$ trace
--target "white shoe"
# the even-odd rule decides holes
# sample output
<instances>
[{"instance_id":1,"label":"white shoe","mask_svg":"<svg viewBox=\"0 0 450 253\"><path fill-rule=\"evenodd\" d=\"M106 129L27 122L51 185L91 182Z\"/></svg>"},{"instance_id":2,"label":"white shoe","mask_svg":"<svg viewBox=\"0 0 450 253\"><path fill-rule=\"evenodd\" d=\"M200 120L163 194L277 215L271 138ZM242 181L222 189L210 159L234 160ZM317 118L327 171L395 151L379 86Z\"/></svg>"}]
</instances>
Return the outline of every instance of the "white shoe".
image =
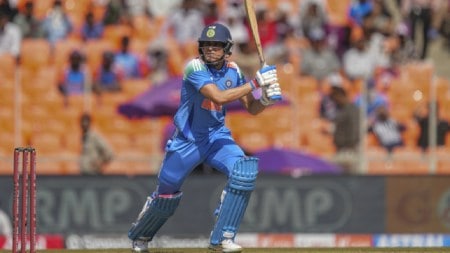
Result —
<instances>
[{"instance_id":1,"label":"white shoe","mask_svg":"<svg viewBox=\"0 0 450 253\"><path fill-rule=\"evenodd\" d=\"M148 241L142 240L136 240L132 242L132 252L143 253L149 253L148 246Z\"/></svg>"},{"instance_id":2,"label":"white shoe","mask_svg":"<svg viewBox=\"0 0 450 253\"><path fill-rule=\"evenodd\" d=\"M209 248L212 252L234 253L242 252L243 248L239 245L235 243L232 239L226 239L222 241L221 244L215 245L210 245Z\"/></svg>"}]
</instances>

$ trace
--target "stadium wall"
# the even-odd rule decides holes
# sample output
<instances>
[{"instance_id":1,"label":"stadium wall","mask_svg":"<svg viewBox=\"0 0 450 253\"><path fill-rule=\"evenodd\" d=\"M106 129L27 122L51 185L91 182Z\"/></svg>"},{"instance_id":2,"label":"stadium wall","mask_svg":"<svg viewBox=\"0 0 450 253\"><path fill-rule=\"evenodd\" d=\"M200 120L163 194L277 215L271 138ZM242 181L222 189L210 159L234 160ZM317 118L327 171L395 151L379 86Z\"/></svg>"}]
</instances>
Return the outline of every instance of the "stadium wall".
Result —
<instances>
[{"instance_id":1,"label":"stadium wall","mask_svg":"<svg viewBox=\"0 0 450 253\"><path fill-rule=\"evenodd\" d=\"M395 241L403 237L389 237L389 234L407 235L412 234L440 234L433 241L442 241L438 238L447 238L450 233L450 176L312 176L296 178L263 175L258 179L257 186L240 229L243 235L240 240L248 240L249 245L256 241L268 242L274 243L294 239L301 235L302 240L296 240L301 246L314 242L314 238L334 238L347 238L343 235L354 235L350 238L365 238L373 243L375 239L381 244L389 244L391 239ZM79 245L87 236L112 238L116 236L123 238L139 211L147 195L155 188L156 178L152 176L141 177L111 176L39 176L37 200L38 206L38 233L42 235L60 235L73 245ZM220 175L196 175L189 178L182 189L184 196L176 213L162 229L160 235L169 238L197 238L201 242L206 241L214 220L213 213L226 179ZM0 209L11 215L12 205L12 178L4 176L0 178Z\"/></svg>"}]
</instances>

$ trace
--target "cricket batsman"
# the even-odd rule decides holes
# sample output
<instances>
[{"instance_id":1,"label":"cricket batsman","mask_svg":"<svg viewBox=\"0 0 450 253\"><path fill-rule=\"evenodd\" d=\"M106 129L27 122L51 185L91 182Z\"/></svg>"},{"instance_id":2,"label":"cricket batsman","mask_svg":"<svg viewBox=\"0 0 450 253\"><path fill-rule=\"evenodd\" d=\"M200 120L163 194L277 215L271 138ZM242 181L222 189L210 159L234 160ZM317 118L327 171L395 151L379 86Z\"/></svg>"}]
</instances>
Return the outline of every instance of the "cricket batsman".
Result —
<instances>
[{"instance_id":1,"label":"cricket batsman","mask_svg":"<svg viewBox=\"0 0 450 253\"><path fill-rule=\"evenodd\" d=\"M158 184L154 192L149 196L136 220L132 225L127 235L132 241L132 251L137 252L149 252L148 244L163 225L174 213L183 195L180 189L185 179L195 167L201 163L205 163L227 175L227 183L223 191L220 203L216 211L216 222L212 230L210 238L210 249L217 252L242 252L242 247L235 243L235 238L255 184L258 172L258 160L253 157L247 157L231 136L230 130L225 126L225 117L227 104L238 99L251 115L257 115L276 102L273 98L282 96L275 66L266 66L257 71L254 79L247 82L236 63L229 60L232 50L233 42L229 29L220 23L205 26L198 40L198 47L199 57L191 60L185 66L182 83L180 104L173 121L176 129L172 137L166 144L165 155L158 176ZM262 88L261 98L257 99L253 96L252 91Z\"/></svg>"}]
</instances>

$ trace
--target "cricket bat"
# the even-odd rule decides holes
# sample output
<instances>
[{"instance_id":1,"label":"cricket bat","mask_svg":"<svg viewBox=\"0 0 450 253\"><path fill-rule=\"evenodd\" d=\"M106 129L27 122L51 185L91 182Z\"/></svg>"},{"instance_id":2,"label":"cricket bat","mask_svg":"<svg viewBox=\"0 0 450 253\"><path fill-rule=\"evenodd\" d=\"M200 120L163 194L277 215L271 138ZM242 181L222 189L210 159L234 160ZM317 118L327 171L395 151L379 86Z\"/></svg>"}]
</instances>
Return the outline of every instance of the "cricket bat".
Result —
<instances>
[{"instance_id":1,"label":"cricket bat","mask_svg":"<svg viewBox=\"0 0 450 253\"><path fill-rule=\"evenodd\" d=\"M251 0L244 0L244 3L247 17L251 32L254 39L261 67L263 67L267 66L266 61L264 55L259 33L257 20L256 15L253 4ZM282 100L282 96L273 96L269 98L272 100Z\"/></svg>"}]
</instances>

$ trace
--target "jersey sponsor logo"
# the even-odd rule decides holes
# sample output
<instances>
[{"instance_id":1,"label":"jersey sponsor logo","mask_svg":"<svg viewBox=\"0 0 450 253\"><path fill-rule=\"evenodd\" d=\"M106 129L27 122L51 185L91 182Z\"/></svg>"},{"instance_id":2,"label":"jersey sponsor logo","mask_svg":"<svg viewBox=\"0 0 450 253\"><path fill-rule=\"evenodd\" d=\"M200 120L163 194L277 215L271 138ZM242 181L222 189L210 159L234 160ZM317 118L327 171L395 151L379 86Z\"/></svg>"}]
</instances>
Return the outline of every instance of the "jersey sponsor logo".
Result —
<instances>
[{"instance_id":1,"label":"jersey sponsor logo","mask_svg":"<svg viewBox=\"0 0 450 253\"><path fill-rule=\"evenodd\" d=\"M211 111L222 111L223 106L215 103L209 99L205 98L202 103L201 107L204 109Z\"/></svg>"}]
</instances>

